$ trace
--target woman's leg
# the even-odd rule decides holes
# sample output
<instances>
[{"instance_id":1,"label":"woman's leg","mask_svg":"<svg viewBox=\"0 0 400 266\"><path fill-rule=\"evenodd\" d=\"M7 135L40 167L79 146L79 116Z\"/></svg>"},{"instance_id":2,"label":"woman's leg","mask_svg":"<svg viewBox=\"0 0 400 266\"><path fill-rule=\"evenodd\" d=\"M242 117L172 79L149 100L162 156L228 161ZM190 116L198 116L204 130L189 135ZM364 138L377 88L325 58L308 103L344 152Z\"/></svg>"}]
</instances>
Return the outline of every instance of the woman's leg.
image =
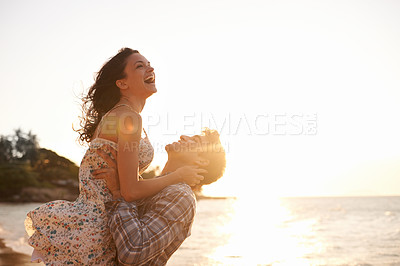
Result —
<instances>
[{"instance_id":1,"label":"woman's leg","mask_svg":"<svg viewBox=\"0 0 400 266\"><path fill-rule=\"evenodd\" d=\"M194 218L196 207L196 201L193 193L189 186L185 184L175 184L167 187L154 196L138 202L130 202L121 201L116 204L110 212L109 226L117 248L118 259L121 264L130 265L152 264L156 265L165 264L170 257L190 234L190 229Z\"/></svg>"}]
</instances>

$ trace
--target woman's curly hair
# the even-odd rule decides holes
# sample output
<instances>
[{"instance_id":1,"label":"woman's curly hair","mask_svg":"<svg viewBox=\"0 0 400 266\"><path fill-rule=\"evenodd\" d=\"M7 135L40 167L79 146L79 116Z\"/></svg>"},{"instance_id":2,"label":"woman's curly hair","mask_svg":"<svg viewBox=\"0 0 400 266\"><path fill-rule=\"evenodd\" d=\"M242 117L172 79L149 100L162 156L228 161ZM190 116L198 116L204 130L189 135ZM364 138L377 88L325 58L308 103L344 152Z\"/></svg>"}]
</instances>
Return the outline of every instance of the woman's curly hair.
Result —
<instances>
[{"instance_id":1,"label":"woman's curly hair","mask_svg":"<svg viewBox=\"0 0 400 266\"><path fill-rule=\"evenodd\" d=\"M140 53L136 50L133 50L129 48L121 48L117 54L104 64L96 75L94 84L90 88L87 94L82 97L82 115L80 118L80 124L81 128L75 131L79 133L79 140L81 144L90 142L99 123L104 115L114 106L119 102L121 97L120 91L115 82L126 77L125 69L127 62L127 58L134 53Z\"/></svg>"}]
</instances>

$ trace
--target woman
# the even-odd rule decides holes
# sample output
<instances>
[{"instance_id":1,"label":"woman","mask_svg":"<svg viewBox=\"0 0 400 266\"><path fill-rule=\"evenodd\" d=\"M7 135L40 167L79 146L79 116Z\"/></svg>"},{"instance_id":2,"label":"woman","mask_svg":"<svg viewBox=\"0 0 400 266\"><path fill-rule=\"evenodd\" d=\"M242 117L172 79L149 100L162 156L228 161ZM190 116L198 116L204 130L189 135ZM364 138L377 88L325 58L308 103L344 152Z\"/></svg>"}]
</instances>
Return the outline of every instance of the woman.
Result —
<instances>
[{"instance_id":1,"label":"woman","mask_svg":"<svg viewBox=\"0 0 400 266\"><path fill-rule=\"evenodd\" d=\"M107 164L97 153L99 149L112 155L111 148L117 152L117 165L121 195L127 201L133 201L153 195L170 185L182 182L192 185L199 183L203 178L200 174L206 171L193 166L182 167L173 172L156 179L146 180L141 179L140 175L151 162L153 155L153 149L146 134L143 138L140 113L144 106L147 98L156 92L154 69L150 66L150 62L137 51L127 48L123 48L101 68L83 103L84 114L79 132L81 141L89 142L89 147L81 162L79 174L80 194L76 201L72 202L59 200L47 203L28 213L26 221L26 228L29 235L29 243L34 249L32 260L43 260L47 265L58 264L80 264L84 265L103 264L114 264L115 258L115 248L107 224L108 219L105 209L105 203L112 200L112 193L108 189L104 180L95 180L92 173Z\"/></svg>"}]
</instances>

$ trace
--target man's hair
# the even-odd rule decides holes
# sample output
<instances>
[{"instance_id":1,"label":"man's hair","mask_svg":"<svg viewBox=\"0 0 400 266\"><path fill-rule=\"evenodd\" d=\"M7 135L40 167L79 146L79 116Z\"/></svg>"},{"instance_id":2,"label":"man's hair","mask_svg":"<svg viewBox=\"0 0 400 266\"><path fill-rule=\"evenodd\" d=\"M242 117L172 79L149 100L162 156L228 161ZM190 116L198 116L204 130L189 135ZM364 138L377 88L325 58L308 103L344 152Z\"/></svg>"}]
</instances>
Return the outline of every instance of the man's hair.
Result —
<instances>
[{"instance_id":1,"label":"man's hair","mask_svg":"<svg viewBox=\"0 0 400 266\"><path fill-rule=\"evenodd\" d=\"M220 139L220 134L215 130L213 130L206 128L202 132L203 135L207 137L208 141L205 151L200 154L203 157L209 160L209 164L202 168L208 171L209 173L203 174L204 178L199 184L202 185L210 184L216 181L223 176L225 170L226 164L225 150L221 144Z\"/></svg>"}]
</instances>

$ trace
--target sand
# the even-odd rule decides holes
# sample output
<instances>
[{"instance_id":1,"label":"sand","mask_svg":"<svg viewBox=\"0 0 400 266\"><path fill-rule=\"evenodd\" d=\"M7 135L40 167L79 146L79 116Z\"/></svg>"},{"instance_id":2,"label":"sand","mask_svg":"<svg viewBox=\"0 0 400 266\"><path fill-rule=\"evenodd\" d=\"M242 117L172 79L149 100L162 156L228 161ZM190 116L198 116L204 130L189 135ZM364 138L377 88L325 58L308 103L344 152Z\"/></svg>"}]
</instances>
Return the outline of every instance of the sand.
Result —
<instances>
[{"instance_id":1,"label":"sand","mask_svg":"<svg viewBox=\"0 0 400 266\"><path fill-rule=\"evenodd\" d=\"M2 239L0 239L0 265L3 266L22 266L22 265L26 266L30 265L31 266L40 266L45 265L42 263L31 263L30 260L30 256L20 253L14 251L10 248L6 247Z\"/></svg>"}]
</instances>

